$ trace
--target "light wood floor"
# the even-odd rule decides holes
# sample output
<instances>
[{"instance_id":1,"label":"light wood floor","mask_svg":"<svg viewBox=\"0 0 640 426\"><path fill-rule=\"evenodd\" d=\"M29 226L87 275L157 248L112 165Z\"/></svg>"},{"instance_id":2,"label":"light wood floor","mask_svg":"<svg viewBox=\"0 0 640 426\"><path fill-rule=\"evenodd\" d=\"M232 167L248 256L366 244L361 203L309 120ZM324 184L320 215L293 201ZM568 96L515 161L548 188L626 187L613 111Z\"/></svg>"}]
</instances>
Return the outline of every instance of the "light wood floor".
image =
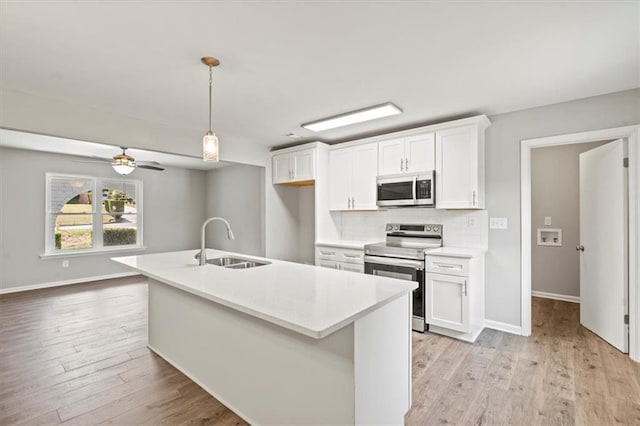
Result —
<instances>
[{"instance_id":1,"label":"light wood floor","mask_svg":"<svg viewBox=\"0 0 640 426\"><path fill-rule=\"evenodd\" d=\"M155 424L245 424L242 420L176 370L146 348L146 281L141 276L0 296L0 425L27 424L66 424L89 425L105 423L120 425ZM640 367L578 324L578 305L541 299L533 299L533 337L526 338L485 329L474 345L431 334L414 334L413 371L413 408L405 419L408 425L447 424L572 424L583 425L640 424Z\"/></svg>"}]
</instances>

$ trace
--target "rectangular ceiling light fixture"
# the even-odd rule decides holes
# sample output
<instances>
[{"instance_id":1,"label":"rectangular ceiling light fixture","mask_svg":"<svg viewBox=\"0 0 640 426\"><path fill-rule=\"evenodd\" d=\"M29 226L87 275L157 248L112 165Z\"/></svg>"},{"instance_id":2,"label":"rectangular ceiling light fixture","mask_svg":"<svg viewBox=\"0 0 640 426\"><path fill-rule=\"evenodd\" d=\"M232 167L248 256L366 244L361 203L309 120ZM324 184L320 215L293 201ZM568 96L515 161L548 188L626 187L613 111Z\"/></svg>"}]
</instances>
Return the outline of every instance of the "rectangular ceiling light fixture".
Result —
<instances>
[{"instance_id":1,"label":"rectangular ceiling light fixture","mask_svg":"<svg viewBox=\"0 0 640 426\"><path fill-rule=\"evenodd\" d=\"M402 113L402 110L392 103L387 103L350 112L319 120L313 122L302 124L302 127L315 132L319 132L340 127L377 119Z\"/></svg>"}]
</instances>

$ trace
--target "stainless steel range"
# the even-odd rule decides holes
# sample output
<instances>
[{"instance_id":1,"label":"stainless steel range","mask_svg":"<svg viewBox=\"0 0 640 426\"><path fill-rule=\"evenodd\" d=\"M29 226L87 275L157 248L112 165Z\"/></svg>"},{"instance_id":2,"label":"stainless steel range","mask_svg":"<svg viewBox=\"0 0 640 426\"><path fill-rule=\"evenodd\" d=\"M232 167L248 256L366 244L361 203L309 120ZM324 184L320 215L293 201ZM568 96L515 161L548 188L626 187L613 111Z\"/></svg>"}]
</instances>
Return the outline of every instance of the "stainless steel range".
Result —
<instances>
[{"instance_id":1,"label":"stainless steel range","mask_svg":"<svg viewBox=\"0 0 640 426\"><path fill-rule=\"evenodd\" d=\"M412 327L414 331L425 332L425 252L442 246L442 224L386 224L386 242L365 245L365 273L417 282L419 286L413 293L413 310Z\"/></svg>"}]
</instances>

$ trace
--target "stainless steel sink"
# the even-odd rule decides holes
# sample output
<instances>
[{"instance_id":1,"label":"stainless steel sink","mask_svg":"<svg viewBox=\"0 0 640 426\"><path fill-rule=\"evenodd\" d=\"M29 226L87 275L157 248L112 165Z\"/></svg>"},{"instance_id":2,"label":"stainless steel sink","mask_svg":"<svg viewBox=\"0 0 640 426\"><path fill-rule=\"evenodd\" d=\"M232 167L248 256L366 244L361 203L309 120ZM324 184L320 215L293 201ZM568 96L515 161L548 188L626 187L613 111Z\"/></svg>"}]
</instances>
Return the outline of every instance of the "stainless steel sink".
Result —
<instances>
[{"instance_id":1,"label":"stainless steel sink","mask_svg":"<svg viewBox=\"0 0 640 426\"><path fill-rule=\"evenodd\" d=\"M212 265L224 267L230 269L246 269L266 265L270 264L270 262L266 262L236 257L219 257L217 258L207 259L206 263Z\"/></svg>"}]
</instances>

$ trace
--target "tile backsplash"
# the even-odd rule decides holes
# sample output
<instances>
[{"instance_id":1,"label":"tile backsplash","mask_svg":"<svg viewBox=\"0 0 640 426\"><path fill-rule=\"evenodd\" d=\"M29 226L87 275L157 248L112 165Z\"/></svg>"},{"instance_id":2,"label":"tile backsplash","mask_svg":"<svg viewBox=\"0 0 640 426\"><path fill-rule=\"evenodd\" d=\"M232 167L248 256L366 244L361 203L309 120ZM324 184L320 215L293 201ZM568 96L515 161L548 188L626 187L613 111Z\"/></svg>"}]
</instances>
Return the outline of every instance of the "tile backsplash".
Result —
<instances>
[{"instance_id":1,"label":"tile backsplash","mask_svg":"<svg viewBox=\"0 0 640 426\"><path fill-rule=\"evenodd\" d=\"M385 224L392 223L443 224L443 245L448 246L482 248L488 248L488 210L440 210L429 208L399 208L380 211L369 211L341 212L341 239L357 241L385 241Z\"/></svg>"}]
</instances>

